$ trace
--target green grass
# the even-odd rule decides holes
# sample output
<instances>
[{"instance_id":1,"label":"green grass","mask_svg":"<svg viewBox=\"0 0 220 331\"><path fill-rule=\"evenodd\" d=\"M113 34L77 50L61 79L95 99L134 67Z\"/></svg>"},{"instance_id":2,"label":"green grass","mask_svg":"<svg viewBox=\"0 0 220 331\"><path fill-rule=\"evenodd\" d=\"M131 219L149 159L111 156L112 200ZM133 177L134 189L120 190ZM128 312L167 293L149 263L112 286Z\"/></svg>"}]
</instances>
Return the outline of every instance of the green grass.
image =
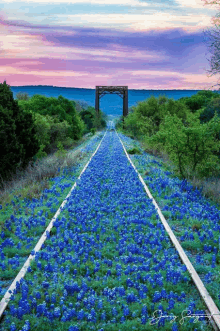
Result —
<instances>
[{"instance_id":1,"label":"green grass","mask_svg":"<svg viewBox=\"0 0 220 331\"><path fill-rule=\"evenodd\" d=\"M141 150L136 147L133 148L126 151L128 152L126 153L131 154L140 154L138 155L142 154Z\"/></svg>"},{"instance_id":2,"label":"green grass","mask_svg":"<svg viewBox=\"0 0 220 331\"><path fill-rule=\"evenodd\" d=\"M0 190L0 203L4 209L5 205L11 203L15 196L19 197L19 201L25 198L30 199L35 198L39 198L41 194L44 189L49 189L54 183L49 179L59 176L59 170L69 169L74 166L82 162L87 156L79 150L86 145L89 141L91 139L91 135L86 135L79 141L74 143L75 149L67 150L65 154L57 153L58 148L51 154L43 158L38 160L34 163L30 162L26 169L22 170L18 169L16 173L9 182L4 181ZM16 211L16 206L12 209Z\"/></svg>"}]
</instances>

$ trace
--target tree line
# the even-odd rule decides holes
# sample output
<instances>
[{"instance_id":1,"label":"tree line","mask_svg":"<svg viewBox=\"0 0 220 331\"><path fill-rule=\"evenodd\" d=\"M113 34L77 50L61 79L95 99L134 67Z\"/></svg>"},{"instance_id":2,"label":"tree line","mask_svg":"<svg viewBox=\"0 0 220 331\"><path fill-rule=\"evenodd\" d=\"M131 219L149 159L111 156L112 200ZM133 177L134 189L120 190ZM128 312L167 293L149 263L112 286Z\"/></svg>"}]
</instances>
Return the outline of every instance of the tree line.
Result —
<instances>
[{"instance_id":1,"label":"tree line","mask_svg":"<svg viewBox=\"0 0 220 331\"><path fill-rule=\"evenodd\" d=\"M152 96L148 99L138 103L137 107L132 107L131 111L125 119L123 124L122 117L116 126L132 137L141 140L147 150L153 150L158 152L167 154L175 167L175 169L180 176L184 178L190 178L195 177L199 178L210 177L219 177L220 171L220 96L217 92L207 91L201 91L190 97L183 97L178 100L170 99L161 94L158 99Z\"/></svg>"},{"instance_id":2,"label":"tree line","mask_svg":"<svg viewBox=\"0 0 220 331\"><path fill-rule=\"evenodd\" d=\"M75 141L79 140L83 135L89 132L95 133L95 131L106 126L106 116L101 111L98 115L94 108L90 106L86 108L78 103L67 99L60 95L58 98L44 96L36 94L30 98L26 93L18 93L15 100L9 85L4 81L0 86L0 138L1 154L0 169L1 183L11 178L18 167L23 169L31 161L35 161L39 158L43 157L59 148L59 149L71 147Z\"/></svg>"}]
</instances>

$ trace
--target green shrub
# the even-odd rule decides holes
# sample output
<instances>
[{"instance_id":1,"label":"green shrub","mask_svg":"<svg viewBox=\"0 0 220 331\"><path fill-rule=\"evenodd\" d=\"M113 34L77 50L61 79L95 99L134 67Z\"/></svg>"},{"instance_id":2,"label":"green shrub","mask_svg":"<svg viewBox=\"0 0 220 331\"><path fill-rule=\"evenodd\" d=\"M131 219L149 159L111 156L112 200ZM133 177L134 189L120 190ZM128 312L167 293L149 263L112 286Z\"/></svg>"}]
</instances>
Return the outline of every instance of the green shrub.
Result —
<instances>
[{"instance_id":1,"label":"green shrub","mask_svg":"<svg viewBox=\"0 0 220 331\"><path fill-rule=\"evenodd\" d=\"M174 114L179 118L183 120L185 120L187 116L187 113L189 113L189 110L187 106L183 103L178 100L169 99L167 103L162 112L164 115L162 118L166 117L164 116L170 114L170 115L174 115Z\"/></svg>"},{"instance_id":2,"label":"green shrub","mask_svg":"<svg viewBox=\"0 0 220 331\"><path fill-rule=\"evenodd\" d=\"M48 120L50 123L50 143L52 144L60 142L58 141L62 142L67 138L65 137L71 136L71 126L66 122L68 121L58 122L58 121L56 122L55 118L50 117L50 119L48 116Z\"/></svg>"},{"instance_id":3,"label":"green shrub","mask_svg":"<svg viewBox=\"0 0 220 331\"><path fill-rule=\"evenodd\" d=\"M139 119L137 112L133 112L124 118L124 128L128 133L128 134L138 138L146 133L148 133L148 130L149 122L146 121L144 124L143 120ZM119 124L117 124L116 127L117 129L119 126Z\"/></svg>"},{"instance_id":4,"label":"green shrub","mask_svg":"<svg viewBox=\"0 0 220 331\"><path fill-rule=\"evenodd\" d=\"M217 113L220 118L220 98L213 98L207 105L204 109L200 116L201 123L205 123L209 121L214 117L215 113Z\"/></svg>"},{"instance_id":5,"label":"green shrub","mask_svg":"<svg viewBox=\"0 0 220 331\"><path fill-rule=\"evenodd\" d=\"M71 148L74 144L74 140L69 137L67 137L67 138L62 141L62 142L66 149L67 148Z\"/></svg>"},{"instance_id":6,"label":"green shrub","mask_svg":"<svg viewBox=\"0 0 220 331\"><path fill-rule=\"evenodd\" d=\"M151 136L155 134L159 129L159 127L166 114L176 114L180 118L185 119L187 114L188 110L187 106L180 102L169 99L165 96L160 96L157 100L153 95L149 99L139 102L137 106L133 108L133 112L129 113L127 117L124 120L124 129L131 135L138 138L142 138L144 136Z\"/></svg>"},{"instance_id":7,"label":"green shrub","mask_svg":"<svg viewBox=\"0 0 220 331\"><path fill-rule=\"evenodd\" d=\"M123 128L123 117L121 114L121 116L117 118L115 124L115 128L118 130L122 130ZM125 117L128 118L131 114L130 112L128 116ZM128 130L126 130L127 135L128 134Z\"/></svg>"},{"instance_id":8,"label":"green shrub","mask_svg":"<svg viewBox=\"0 0 220 331\"><path fill-rule=\"evenodd\" d=\"M57 123L60 122L60 123L65 121L71 126L71 130L69 130L69 134L70 138L77 140L81 138L84 128L84 123L76 111L74 103L67 99L61 96L57 98L51 97L49 98L42 95L37 94L31 97L28 101L24 100L18 100L19 104L22 109L26 110L30 110L34 112L44 116L48 116L56 118Z\"/></svg>"},{"instance_id":9,"label":"green shrub","mask_svg":"<svg viewBox=\"0 0 220 331\"><path fill-rule=\"evenodd\" d=\"M127 149L128 154L142 154L142 152L136 147L133 148L128 150Z\"/></svg>"},{"instance_id":10,"label":"green shrub","mask_svg":"<svg viewBox=\"0 0 220 331\"><path fill-rule=\"evenodd\" d=\"M47 153L43 150L45 149L45 145L41 144L40 147L40 148L35 156L34 160L39 159L40 159L47 156Z\"/></svg>"},{"instance_id":11,"label":"green shrub","mask_svg":"<svg viewBox=\"0 0 220 331\"><path fill-rule=\"evenodd\" d=\"M71 126L65 120L61 122L59 122L58 116L53 116L45 115L45 116L38 113L34 114L36 131L36 136L40 144L41 148L38 152L37 156L43 155L42 152L43 151L48 153L52 151L55 143L56 145L59 141L63 143L71 141L72 144L73 140L70 138L71 134ZM44 146L44 148L41 147ZM67 139L69 138L70 140Z\"/></svg>"},{"instance_id":12,"label":"green shrub","mask_svg":"<svg viewBox=\"0 0 220 331\"><path fill-rule=\"evenodd\" d=\"M19 100L29 100L29 96L28 93L24 92L18 92L16 95L16 99Z\"/></svg>"},{"instance_id":13,"label":"green shrub","mask_svg":"<svg viewBox=\"0 0 220 331\"><path fill-rule=\"evenodd\" d=\"M91 130L92 127L93 129L93 123L95 115L92 111L88 110L84 110L80 112L80 116L86 125L86 130L87 132Z\"/></svg>"},{"instance_id":14,"label":"green shrub","mask_svg":"<svg viewBox=\"0 0 220 331\"><path fill-rule=\"evenodd\" d=\"M147 134L151 135L153 134L157 131L162 118L162 115L160 111L160 105L158 104L158 100L153 96L150 97L150 98L141 102L139 102L135 110L138 120L141 134Z\"/></svg>"},{"instance_id":15,"label":"green shrub","mask_svg":"<svg viewBox=\"0 0 220 331\"><path fill-rule=\"evenodd\" d=\"M44 116L38 113L35 113L34 115L36 132L36 136L41 146L43 145L45 146L49 145L50 141L50 134L51 122L53 122L53 120L52 118L48 116Z\"/></svg>"},{"instance_id":16,"label":"green shrub","mask_svg":"<svg viewBox=\"0 0 220 331\"><path fill-rule=\"evenodd\" d=\"M106 115L100 110L98 115L94 107L88 106L86 110L83 109L80 113L79 112L81 118L85 124L84 133L92 132L91 131L91 129L94 128L97 130L102 128L106 127Z\"/></svg>"},{"instance_id":17,"label":"green shrub","mask_svg":"<svg viewBox=\"0 0 220 331\"><path fill-rule=\"evenodd\" d=\"M220 131L220 119L216 116L209 122L204 124L200 124L199 113L188 113L185 123L175 115L166 115L164 120L160 127L160 129L155 135L145 141L152 146L156 146L159 150L163 150L168 153L169 157L173 161L182 177L192 176L193 174L197 173L197 175L203 177L213 175L219 172L219 166L218 157L213 153L219 150L220 144L215 138L216 132Z\"/></svg>"},{"instance_id":18,"label":"green shrub","mask_svg":"<svg viewBox=\"0 0 220 331\"><path fill-rule=\"evenodd\" d=\"M87 109L88 107L88 106L87 102L86 102L82 100L78 100L76 101L71 101L74 105L76 109L76 110L78 113L82 111Z\"/></svg>"},{"instance_id":19,"label":"green shrub","mask_svg":"<svg viewBox=\"0 0 220 331\"><path fill-rule=\"evenodd\" d=\"M95 134L96 130L95 128L91 128L90 131L93 135Z\"/></svg>"},{"instance_id":20,"label":"green shrub","mask_svg":"<svg viewBox=\"0 0 220 331\"><path fill-rule=\"evenodd\" d=\"M64 149L63 144L59 141L57 144L57 148L58 148L57 152L55 154L56 156L61 157L65 157L67 155L67 151Z\"/></svg>"},{"instance_id":21,"label":"green shrub","mask_svg":"<svg viewBox=\"0 0 220 331\"><path fill-rule=\"evenodd\" d=\"M179 99L179 101L184 103L190 110L191 112L195 112L200 109L206 106L210 101L213 98L219 97L219 94L215 92L209 91L207 91L203 90L205 91L200 91L196 94L191 96L192 97L184 97Z\"/></svg>"}]
</instances>

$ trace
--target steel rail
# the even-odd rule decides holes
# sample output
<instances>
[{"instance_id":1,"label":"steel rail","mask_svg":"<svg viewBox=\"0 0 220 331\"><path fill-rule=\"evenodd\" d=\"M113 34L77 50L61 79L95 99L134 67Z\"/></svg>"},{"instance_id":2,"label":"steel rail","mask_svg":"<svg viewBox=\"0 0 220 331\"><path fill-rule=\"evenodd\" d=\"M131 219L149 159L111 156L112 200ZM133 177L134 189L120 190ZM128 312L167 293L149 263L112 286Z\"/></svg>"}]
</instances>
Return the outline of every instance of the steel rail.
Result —
<instances>
[{"instance_id":1,"label":"steel rail","mask_svg":"<svg viewBox=\"0 0 220 331\"><path fill-rule=\"evenodd\" d=\"M107 130L106 129L105 133L97 147L95 151L92 155L80 174L70 191L66 197L53 217L50 222L46 229L39 240L34 249L34 255L30 254L28 258L12 283L6 292L0 303L0 320L8 304L13 293L13 291L16 287L16 283L20 281L25 275L30 264L31 260L33 260L35 257L36 252L39 252L41 248L52 228L55 221L59 215L66 203L69 197L74 189L77 185L77 180L79 180L82 175L88 166L91 160L98 150L106 134Z\"/></svg>"},{"instance_id":2,"label":"steel rail","mask_svg":"<svg viewBox=\"0 0 220 331\"><path fill-rule=\"evenodd\" d=\"M181 259L187 268L190 274L192 279L195 284L211 315L210 316L218 330L220 330L220 312L218 308L212 298L208 292L199 276L191 263L183 249L177 239L167 222L160 209L150 192L142 177L131 160L116 130L115 130L122 145L125 153L132 166L138 175L139 178L143 185L148 196L152 201L159 216L161 221L165 228L171 240L175 247L178 252Z\"/></svg>"}]
</instances>

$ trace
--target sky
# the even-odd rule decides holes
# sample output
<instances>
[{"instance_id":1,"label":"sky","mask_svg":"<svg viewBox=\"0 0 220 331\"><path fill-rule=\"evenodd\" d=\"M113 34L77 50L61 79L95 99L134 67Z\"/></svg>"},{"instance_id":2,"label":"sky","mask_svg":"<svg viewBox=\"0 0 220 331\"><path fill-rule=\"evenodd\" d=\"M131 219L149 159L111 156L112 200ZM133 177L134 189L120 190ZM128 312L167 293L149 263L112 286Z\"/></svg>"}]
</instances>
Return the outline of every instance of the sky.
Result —
<instances>
[{"instance_id":1,"label":"sky","mask_svg":"<svg viewBox=\"0 0 220 331\"><path fill-rule=\"evenodd\" d=\"M195 90L202 89L216 89L218 79L217 75L211 76L207 71L210 67L211 53L206 41L204 31L214 27L211 19L219 12L215 5L206 5L203 0L53 0L29 0L23 1L15 0L1 0L0 5L0 84L5 80L10 86L39 85L46 85L95 89L96 86L126 86L130 89L152 89L156 90L183 89Z\"/></svg>"}]
</instances>

